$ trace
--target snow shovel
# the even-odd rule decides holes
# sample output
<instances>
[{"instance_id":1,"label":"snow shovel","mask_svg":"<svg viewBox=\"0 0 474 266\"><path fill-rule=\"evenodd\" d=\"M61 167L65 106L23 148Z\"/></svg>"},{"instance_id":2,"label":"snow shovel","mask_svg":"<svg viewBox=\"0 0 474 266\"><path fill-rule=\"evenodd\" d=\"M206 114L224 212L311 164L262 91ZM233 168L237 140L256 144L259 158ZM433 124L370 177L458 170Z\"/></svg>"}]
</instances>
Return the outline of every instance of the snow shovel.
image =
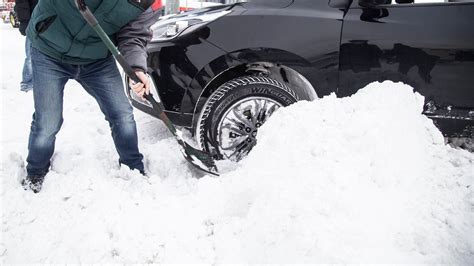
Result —
<instances>
[{"instance_id":1,"label":"snow shovel","mask_svg":"<svg viewBox=\"0 0 474 266\"><path fill-rule=\"evenodd\" d=\"M167 116L160 102L156 101L151 93L148 95L144 95L145 99L151 104L153 111L160 120L163 121L166 126L176 139L180 147L181 152L187 161L189 162L195 167L207 173L218 176L218 170L214 160L210 154L208 153L194 148L183 140L182 133L180 130L176 129ZM130 65L126 62L124 57L120 53L118 49L110 39L98 22L96 18L92 13L83 0L75 0L76 5L83 17L87 22L96 32L120 65L121 65L127 75L135 82L141 82Z\"/></svg>"}]
</instances>

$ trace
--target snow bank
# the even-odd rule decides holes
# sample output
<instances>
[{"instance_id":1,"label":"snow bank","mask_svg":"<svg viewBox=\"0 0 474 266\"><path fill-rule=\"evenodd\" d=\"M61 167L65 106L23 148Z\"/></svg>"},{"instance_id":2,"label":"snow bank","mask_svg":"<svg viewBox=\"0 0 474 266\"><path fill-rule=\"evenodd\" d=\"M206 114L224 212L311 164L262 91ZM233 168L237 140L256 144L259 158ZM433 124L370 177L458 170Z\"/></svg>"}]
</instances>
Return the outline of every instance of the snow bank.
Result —
<instances>
[{"instance_id":1,"label":"snow bank","mask_svg":"<svg viewBox=\"0 0 474 266\"><path fill-rule=\"evenodd\" d=\"M465 152L454 150L444 145L443 137L430 120L422 115L423 98L406 85L385 82L371 84L351 98L337 99L333 96L314 102L299 103L275 115L260 132L258 146L238 170L228 174L217 189L222 195L235 195L229 203L222 206L222 213L231 206L239 206L238 218L227 219L217 218L215 233L217 237L217 252L224 261L244 259L248 262L276 262L383 263L446 263L467 264L473 261L473 227L472 206L473 155ZM202 194L214 194L218 191L206 191Z\"/></svg>"},{"instance_id":2,"label":"snow bank","mask_svg":"<svg viewBox=\"0 0 474 266\"><path fill-rule=\"evenodd\" d=\"M472 232L474 224L472 217L473 198L471 185L473 155L444 146L443 138L430 120L420 114L423 99L408 86L386 82L381 84L372 84L353 97L341 99L331 96L315 102L302 102L279 112L263 127L259 137L259 144L248 158L218 179L210 177L196 180L179 157L175 157L174 165L164 165L160 162L176 150L170 138L153 144L153 151L147 149L148 164L162 166L162 170L148 180L126 169L109 169L105 171L87 164L87 158L97 152L85 153L79 148L63 147L53 165L53 171L48 175L43 193L35 195L22 191L13 176L23 161L14 153L9 156L10 172L3 180L3 259L7 262L204 262L293 263L321 262L332 263L445 263L469 264L473 258ZM105 162L112 164L113 153L109 150Z\"/></svg>"},{"instance_id":3,"label":"snow bank","mask_svg":"<svg viewBox=\"0 0 474 266\"><path fill-rule=\"evenodd\" d=\"M149 178L116 166L117 158L107 125L94 101L74 82L67 85L65 97L65 122L58 137L56 153L42 191L39 195L23 191L18 180L22 175L32 108L31 94L20 93L18 87L22 54L22 40L15 29L0 25L2 36L9 39L10 46L1 48L3 73L1 92L2 97L1 176L2 216L0 246L0 263L92 262L217 263L434 263L469 264L474 261L473 226L473 154L445 146L441 135L430 120L420 114L423 100L407 86L388 82L370 85L351 98L337 99L332 96L310 103L302 102L280 111L262 128L258 145L250 156L238 165L221 164L224 174L219 178L207 177L196 179L199 174L190 169L177 150L176 144L161 123L140 113L136 112L141 149L145 156Z\"/></svg>"}]
</instances>

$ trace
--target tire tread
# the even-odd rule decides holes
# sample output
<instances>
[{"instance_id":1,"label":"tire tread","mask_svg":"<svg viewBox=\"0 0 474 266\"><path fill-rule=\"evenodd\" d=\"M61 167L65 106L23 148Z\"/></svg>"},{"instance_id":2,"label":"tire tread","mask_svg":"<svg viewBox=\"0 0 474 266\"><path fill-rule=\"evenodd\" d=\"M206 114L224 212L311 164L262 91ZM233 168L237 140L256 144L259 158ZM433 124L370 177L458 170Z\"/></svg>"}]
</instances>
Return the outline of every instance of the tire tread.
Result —
<instances>
[{"instance_id":1,"label":"tire tread","mask_svg":"<svg viewBox=\"0 0 474 266\"><path fill-rule=\"evenodd\" d=\"M243 76L234 79L225 83L218 88L211 96L205 104L200 118L198 122L198 126L200 139L198 141L201 146L204 142L205 127L204 123L210 114L215 103L222 99L228 92L238 87L248 85L259 84L263 84L272 85L281 89L293 97L297 101L299 101L299 97L297 96L295 92L286 85L276 80L263 76Z\"/></svg>"}]
</instances>

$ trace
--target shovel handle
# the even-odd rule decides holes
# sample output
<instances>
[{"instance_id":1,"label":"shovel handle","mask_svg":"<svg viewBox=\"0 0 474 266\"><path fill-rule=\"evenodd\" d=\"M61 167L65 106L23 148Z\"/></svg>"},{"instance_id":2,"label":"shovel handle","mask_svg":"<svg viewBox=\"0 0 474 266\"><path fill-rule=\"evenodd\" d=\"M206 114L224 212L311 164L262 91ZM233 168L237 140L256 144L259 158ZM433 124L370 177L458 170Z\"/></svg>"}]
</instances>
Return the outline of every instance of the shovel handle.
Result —
<instances>
[{"instance_id":1,"label":"shovel handle","mask_svg":"<svg viewBox=\"0 0 474 266\"><path fill-rule=\"evenodd\" d=\"M153 108L152 108L158 115L176 139L186 160L197 168L214 175L218 175L217 168L210 154L200 151L198 152L183 140L181 131L178 131L169 119L160 103L155 100L151 94L145 95L144 96L151 104ZM94 30L113 55L117 61L122 67L126 74L135 82L141 82L133 69L126 61L108 35L104 31L93 14L87 6L84 0L75 0L75 3L79 11L86 21ZM195 160L199 160L200 164L196 163ZM200 165L206 166L204 168Z\"/></svg>"},{"instance_id":2,"label":"shovel handle","mask_svg":"<svg viewBox=\"0 0 474 266\"><path fill-rule=\"evenodd\" d=\"M134 81L138 83L142 82L138 77L135 72L130 65L126 62L124 58L115 45L110 39L99 24L96 18L87 6L84 0L75 0L76 5L81 14L87 22L97 33L109 50L113 55L117 61L121 66L126 74ZM152 104L154 110L158 113L159 117L166 125L172 133L174 135L178 137L177 130L164 112L164 109L161 104L156 101L151 94L145 95L144 94L144 98Z\"/></svg>"}]
</instances>

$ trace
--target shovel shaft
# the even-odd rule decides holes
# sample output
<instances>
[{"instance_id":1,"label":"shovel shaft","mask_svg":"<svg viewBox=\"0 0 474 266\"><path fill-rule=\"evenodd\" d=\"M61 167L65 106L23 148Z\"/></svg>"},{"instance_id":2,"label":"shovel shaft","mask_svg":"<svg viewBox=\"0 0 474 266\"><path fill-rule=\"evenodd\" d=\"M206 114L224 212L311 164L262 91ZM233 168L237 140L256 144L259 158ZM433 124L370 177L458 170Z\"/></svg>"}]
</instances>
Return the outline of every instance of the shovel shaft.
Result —
<instances>
[{"instance_id":1,"label":"shovel shaft","mask_svg":"<svg viewBox=\"0 0 474 266\"><path fill-rule=\"evenodd\" d=\"M100 25L95 17L87 6L85 5L84 0L76 0L76 4L79 10L84 18L87 22L94 30L98 35L121 66L126 74L134 81L138 83L142 81L138 77L135 72L131 67L125 60L123 56ZM165 113L161 105L155 100L151 94L143 96L150 102L155 110L159 113L160 120L162 120L171 132L175 137L181 138L177 132L177 130L168 117Z\"/></svg>"},{"instance_id":2,"label":"shovel shaft","mask_svg":"<svg viewBox=\"0 0 474 266\"><path fill-rule=\"evenodd\" d=\"M145 99L150 102L154 110L160 119L166 126L173 135L181 147L181 150L186 160L199 169L211 174L218 176L218 171L214 161L211 155L205 152L195 149L186 143L182 138L181 132L176 129L164 111L164 109L161 104L156 101L151 94L145 94ZM134 81L138 83L141 82L133 69L125 60L125 59L115 45L101 27L94 15L86 5L84 0L74 0L81 14L87 22L94 30L113 55L117 61L122 67L126 74Z\"/></svg>"}]
</instances>

